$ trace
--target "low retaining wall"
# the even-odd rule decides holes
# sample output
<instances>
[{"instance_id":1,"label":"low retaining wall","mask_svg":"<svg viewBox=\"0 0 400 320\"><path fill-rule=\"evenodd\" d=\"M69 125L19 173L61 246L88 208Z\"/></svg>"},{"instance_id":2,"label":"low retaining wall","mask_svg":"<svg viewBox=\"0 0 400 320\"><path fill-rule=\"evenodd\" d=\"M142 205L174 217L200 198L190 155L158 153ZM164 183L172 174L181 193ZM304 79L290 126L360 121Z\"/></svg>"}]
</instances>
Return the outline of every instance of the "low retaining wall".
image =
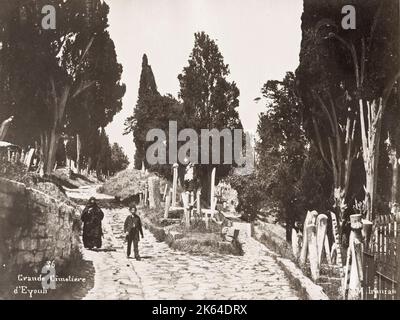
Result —
<instances>
[{"instance_id":1,"label":"low retaining wall","mask_svg":"<svg viewBox=\"0 0 400 320\"><path fill-rule=\"evenodd\" d=\"M3 273L12 272L28 268L38 272L43 266L45 261L54 261L57 267L64 265L79 252L80 244L80 235L81 225L79 212L74 208L38 190L27 188L24 184L9 180L0 178L0 263Z\"/></svg>"}]
</instances>

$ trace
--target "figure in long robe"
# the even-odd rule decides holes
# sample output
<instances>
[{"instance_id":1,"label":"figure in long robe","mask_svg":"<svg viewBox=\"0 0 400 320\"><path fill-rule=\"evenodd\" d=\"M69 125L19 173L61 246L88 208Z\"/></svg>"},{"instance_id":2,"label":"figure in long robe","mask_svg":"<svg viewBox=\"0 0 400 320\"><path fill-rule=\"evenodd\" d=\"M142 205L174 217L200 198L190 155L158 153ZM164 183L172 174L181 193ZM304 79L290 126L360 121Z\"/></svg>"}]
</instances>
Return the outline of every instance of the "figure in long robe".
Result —
<instances>
[{"instance_id":1,"label":"figure in long robe","mask_svg":"<svg viewBox=\"0 0 400 320\"><path fill-rule=\"evenodd\" d=\"M102 227L102 220L104 217L104 213L96 203L96 199L93 197L89 199L89 202L83 211L81 218L84 224L83 227L83 241L84 247L89 249L93 249L94 247L101 248L102 244L102 234L103 236Z\"/></svg>"}]
</instances>

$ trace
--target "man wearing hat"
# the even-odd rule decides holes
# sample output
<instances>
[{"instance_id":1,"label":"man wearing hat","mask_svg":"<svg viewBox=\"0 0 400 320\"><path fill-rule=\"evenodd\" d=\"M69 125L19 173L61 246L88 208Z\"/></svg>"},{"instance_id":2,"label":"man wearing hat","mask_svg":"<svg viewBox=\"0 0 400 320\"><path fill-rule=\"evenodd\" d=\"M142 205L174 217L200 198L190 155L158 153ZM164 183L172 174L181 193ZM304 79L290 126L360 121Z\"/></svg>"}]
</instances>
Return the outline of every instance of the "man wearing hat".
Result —
<instances>
[{"instance_id":1,"label":"man wearing hat","mask_svg":"<svg viewBox=\"0 0 400 320\"><path fill-rule=\"evenodd\" d=\"M139 233L143 239L143 233L141 219L137 213L137 209L135 204L131 204L129 207L130 215L126 219L124 225L124 230L127 242L127 258L129 258L131 253L131 247L133 242L135 259L140 261L138 246L139 238L140 240Z\"/></svg>"}]
</instances>

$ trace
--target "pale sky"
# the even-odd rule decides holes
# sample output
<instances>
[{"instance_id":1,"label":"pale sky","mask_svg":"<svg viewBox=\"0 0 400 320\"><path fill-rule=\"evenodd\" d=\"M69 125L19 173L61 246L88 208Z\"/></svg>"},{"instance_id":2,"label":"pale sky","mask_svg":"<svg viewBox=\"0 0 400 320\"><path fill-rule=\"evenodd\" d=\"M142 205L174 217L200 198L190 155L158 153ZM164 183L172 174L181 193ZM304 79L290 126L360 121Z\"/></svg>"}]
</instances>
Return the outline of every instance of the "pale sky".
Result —
<instances>
[{"instance_id":1,"label":"pale sky","mask_svg":"<svg viewBox=\"0 0 400 320\"><path fill-rule=\"evenodd\" d=\"M265 110L265 104L261 101L257 104L253 99L260 96L261 87L268 80L281 80L287 71L294 71L298 67L301 37L301 17L303 6L303 0L105 0L110 7L109 21L111 37L114 41L118 60L123 66L122 80L128 86L123 101L123 109L106 129L111 142L119 142L133 163L134 147L132 135L122 136L125 119L132 115L137 99L142 57L145 52L154 73L159 92L163 94L169 93L177 97L179 90L178 75L188 63L188 59L194 44L194 32L205 31L211 38L215 39L224 58L225 63L229 64L231 73L229 80L236 82L240 92L240 101L239 114L245 130L255 132L259 113Z\"/></svg>"}]
</instances>

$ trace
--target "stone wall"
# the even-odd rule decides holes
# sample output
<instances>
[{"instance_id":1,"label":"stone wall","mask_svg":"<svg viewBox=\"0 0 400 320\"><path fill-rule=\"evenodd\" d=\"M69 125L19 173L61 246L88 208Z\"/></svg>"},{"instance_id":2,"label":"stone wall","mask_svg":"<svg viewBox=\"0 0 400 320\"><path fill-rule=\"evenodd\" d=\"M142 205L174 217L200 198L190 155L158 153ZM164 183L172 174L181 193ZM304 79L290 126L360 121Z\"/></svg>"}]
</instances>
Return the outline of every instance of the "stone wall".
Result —
<instances>
[{"instance_id":1,"label":"stone wall","mask_svg":"<svg viewBox=\"0 0 400 320\"><path fill-rule=\"evenodd\" d=\"M4 272L15 272L16 270L28 268L39 272L46 260L54 260L58 269L65 264L79 252L80 245L80 215L78 210L38 190L27 188L24 184L9 180L0 178L0 265Z\"/></svg>"}]
</instances>

